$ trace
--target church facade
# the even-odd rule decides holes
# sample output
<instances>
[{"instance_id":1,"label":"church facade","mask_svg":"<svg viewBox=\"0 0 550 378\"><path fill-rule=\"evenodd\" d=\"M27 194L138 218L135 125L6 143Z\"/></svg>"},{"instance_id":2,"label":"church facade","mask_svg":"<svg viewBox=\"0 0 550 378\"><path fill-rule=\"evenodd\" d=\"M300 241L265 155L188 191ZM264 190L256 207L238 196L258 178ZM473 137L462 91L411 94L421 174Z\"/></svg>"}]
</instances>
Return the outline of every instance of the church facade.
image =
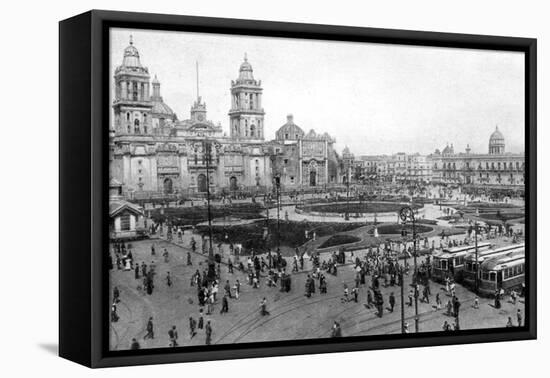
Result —
<instances>
[{"instance_id":1,"label":"church facade","mask_svg":"<svg viewBox=\"0 0 550 378\"><path fill-rule=\"evenodd\" d=\"M240 66L237 79L231 82L229 112L229 137L220 125L208 120L206 104L199 95L191 107L188 119L180 120L161 95L161 84L155 75L152 81L148 68L141 64L139 52L131 39L124 51L122 64L114 70L114 97L112 106L110 176L122 184L122 193L133 196L154 193L192 195L206 192L209 185L211 192L260 191L270 190L275 180L281 184L282 189L294 189L339 183L340 165L338 154L333 149L334 139L327 134L317 134L313 129L306 134L294 123L291 115L276 134L275 140L267 140L264 131L265 112L262 106L262 82L254 78L252 67L246 56Z\"/></svg>"}]
</instances>

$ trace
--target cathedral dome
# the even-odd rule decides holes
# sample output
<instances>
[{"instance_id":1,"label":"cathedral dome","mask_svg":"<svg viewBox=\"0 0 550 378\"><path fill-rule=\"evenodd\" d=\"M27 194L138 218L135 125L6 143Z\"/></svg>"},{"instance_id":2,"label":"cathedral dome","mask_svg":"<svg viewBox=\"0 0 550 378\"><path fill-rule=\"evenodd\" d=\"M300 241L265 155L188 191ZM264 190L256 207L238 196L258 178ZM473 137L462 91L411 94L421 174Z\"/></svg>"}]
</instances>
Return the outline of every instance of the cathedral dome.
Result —
<instances>
[{"instance_id":1,"label":"cathedral dome","mask_svg":"<svg viewBox=\"0 0 550 378\"><path fill-rule=\"evenodd\" d=\"M295 124L293 120L293 117L290 113L287 117L287 122L282 126L279 129L276 133L276 139L281 141L288 140L297 140L303 138L305 133L299 126Z\"/></svg>"},{"instance_id":2,"label":"cathedral dome","mask_svg":"<svg viewBox=\"0 0 550 378\"><path fill-rule=\"evenodd\" d=\"M160 101L156 100L153 101L152 113L156 115L162 115L167 116L171 119L175 114L171 108L161 100Z\"/></svg>"},{"instance_id":3,"label":"cathedral dome","mask_svg":"<svg viewBox=\"0 0 550 378\"><path fill-rule=\"evenodd\" d=\"M135 46L133 44L133 40L131 35L130 38L129 44L125 49L124 51L123 66L128 67L142 67L140 61L140 57L139 52Z\"/></svg>"}]
</instances>

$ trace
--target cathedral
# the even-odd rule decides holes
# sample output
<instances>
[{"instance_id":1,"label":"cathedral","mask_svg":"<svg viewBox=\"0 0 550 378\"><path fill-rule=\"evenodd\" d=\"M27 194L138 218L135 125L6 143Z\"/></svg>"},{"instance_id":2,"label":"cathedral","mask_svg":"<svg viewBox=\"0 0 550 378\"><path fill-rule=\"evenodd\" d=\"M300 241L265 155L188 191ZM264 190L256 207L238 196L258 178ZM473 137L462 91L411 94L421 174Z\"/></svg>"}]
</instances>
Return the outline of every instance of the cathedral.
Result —
<instances>
[{"instance_id":1,"label":"cathedral","mask_svg":"<svg viewBox=\"0 0 550 378\"><path fill-rule=\"evenodd\" d=\"M333 146L336 140L326 133L320 135L313 130L306 133L294 123L293 115L288 115L286 123L277 131L275 140L267 140L264 131L265 112L262 106L262 82L254 78L252 67L245 55L236 79L231 81L228 136L220 124L208 120L206 102L198 95L191 107L188 119L180 120L161 95L161 83L155 75L152 80L148 68L141 64L139 52L130 37L129 45L124 49L122 64L115 69L114 84L113 114L110 135L110 177L120 183L123 193L130 196L156 194L170 194L193 195L206 192L208 187L212 193L244 191L257 192L270 190L274 182L278 182L283 190L303 189L336 184L341 180L341 161Z\"/></svg>"}]
</instances>

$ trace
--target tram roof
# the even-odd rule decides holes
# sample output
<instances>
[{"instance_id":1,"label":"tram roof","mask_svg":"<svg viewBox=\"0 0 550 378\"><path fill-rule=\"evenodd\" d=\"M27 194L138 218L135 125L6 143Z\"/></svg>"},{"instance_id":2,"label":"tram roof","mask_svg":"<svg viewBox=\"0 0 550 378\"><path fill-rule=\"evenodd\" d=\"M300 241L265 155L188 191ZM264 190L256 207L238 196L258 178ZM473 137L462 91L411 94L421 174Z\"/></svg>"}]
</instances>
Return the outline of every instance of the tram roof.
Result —
<instances>
[{"instance_id":1,"label":"tram roof","mask_svg":"<svg viewBox=\"0 0 550 378\"><path fill-rule=\"evenodd\" d=\"M499 270L508 267L508 265L515 265L524 261L525 257L525 249L523 249L509 253L504 256L500 256L489 259L485 261L481 264L481 269L489 271Z\"/></svg>"},{"instance_id":2,"label":"tram roof","mask_svg":"<svg viewBox=\"0 0 550 378\"><path fill-rule=\"evenodd\" d=\"M481 263L488 259L497 257L505 255L513 252L517 252L525 249L525 243L518 243L520 244L515 244L502 247L495 249L491 249L480 252L479 251L478 260ZM471 255L466 258L469 260L475 260L475 255Z\"/></svg>"}]
</instances>

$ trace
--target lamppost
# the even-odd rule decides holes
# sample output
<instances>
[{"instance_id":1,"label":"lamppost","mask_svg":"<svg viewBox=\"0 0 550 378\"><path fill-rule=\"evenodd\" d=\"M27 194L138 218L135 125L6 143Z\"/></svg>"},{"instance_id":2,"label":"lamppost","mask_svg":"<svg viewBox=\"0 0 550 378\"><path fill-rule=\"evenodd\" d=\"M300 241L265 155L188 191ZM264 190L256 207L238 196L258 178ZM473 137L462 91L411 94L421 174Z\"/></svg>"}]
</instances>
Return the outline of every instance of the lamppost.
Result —
<instances>
[{"instance_id":1,"label":"lamppost","mask_svg":"<svg viewBox=\"0 0 550 378\"><path fill-rule=\"evenodd\" d=\"M280 246L280 176L276 176L275 178L275 182L277 206L277 249L279 252Z\"/></svg>"},{"instance_id":2,"label":"lamppost","mask_svg":"<svg viewBox=\"0 0 550 378\"><path fill-rule=\"evenodd\" d=\"M212 241L213 237L212 224L211 208L210 199L210 165L212 157L212 142L206 139L203 143L204 155L206 166L206 183L207 205L207 211L209 231L209 240L208 263L208 269L207 276L209 281L214 281L216 277L215 264Z\"/></svg>"},{"instance_id":3,"label":"lamppost","mask_svg":"<svg viewBox=\"0 0 550 378\"><path fill-rule=\"evenodd\" d=\"M476 266L475 271L475 290L476 294L478 293L479 289L479 271L478 250L478 222L474 220L475 245L475 262Z\"/></svg>"},{"instance_id":4,"label":"lamppost","mask_svg":"<svg viewBox=\"0 0 550 378\"><path fill-rule=\"evenodd\" d=\"M419 294L417 288L417 278L418 274L417 267L417 248L416 243L417 239L416 230L416 221L415 214L413 208L409 206L406 206L400 209L399 215L403 223L406 224L409 220L412 224L413 240L413 255L414 269L413 278L412 282L414 286L415 310L415 332L419 333L419 329L418 325L419 323L418 314L418 298Z\"/></svg>"},{"instance_id":5,"label":"lamppost","mask_svg":"<svg viewBox=\"0 0 550 378\"><path fill-rule=\"evenodd\" d=\"M349 210L350 192L350 181L351 177L350 172L350 168L348 167L347 175L346 177L347 195L347 200L345 216L345 220L348 221L349 221Z\"/></svg>"}]
</instances>

